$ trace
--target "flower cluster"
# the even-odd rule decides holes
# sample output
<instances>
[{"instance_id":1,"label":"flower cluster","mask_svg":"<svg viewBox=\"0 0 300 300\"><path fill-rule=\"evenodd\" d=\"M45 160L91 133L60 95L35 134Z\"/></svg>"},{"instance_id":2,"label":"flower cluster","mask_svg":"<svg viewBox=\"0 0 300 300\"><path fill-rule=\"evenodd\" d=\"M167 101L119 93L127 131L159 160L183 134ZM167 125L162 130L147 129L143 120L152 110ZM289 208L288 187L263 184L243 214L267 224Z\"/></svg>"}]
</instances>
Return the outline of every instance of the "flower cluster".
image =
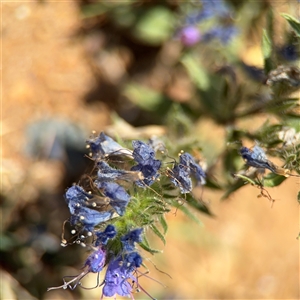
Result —
<instances>
[{"instance_id":1,"label":"flower cluster","mask_svg":"<svg viewBox=\"0 0 300 300\"><path fill-rule=\"evenodd\" d=\"M171 206L186 212L182 204L182 200L186 199L186 204L203 212L210 214L204 202L198 201L193 194L193 186L204 186L207 182L212 183L198 161L190 153L180 151L178 161L172 159L167 152L163 142L150 140L148 143L137 140L132 141L133 151L120 145L111 138L102 133L100 135L87 140L87 146L90 150L89 156L94 162L94 170L88 177L89 186L85 188L83 184L75 184L66 190L65 199L71 215L68 221L73 228L71 231L72 237L68 242L64 237L61 245L65 246L76 243L93 250L85 261L83 272L69 280L65 280L63 285L48 289L67 288L73 288L83 285L81 281L88 273L102 273L105 267L106 272L100 285L103 289L101 298L106 297L124 296L133 298L133 293L142 289L151 299L152 297L139 285L138 278L143 274L139 269L142 265L143 259L136 247L137 243L145 250L153 254L158 251L152 249L144 233L145 228L152 230L164 243L167 226L164 214L170 211ZM290 170L279 167L270 161L262 148L256 145L252 149L245 147L240 148L239 153L248 166L260 170L268 169L277 175L286 177L295 175L290 174ZM256 182L242 174L234 174L240 179L245 180L260 188L262 196L273 200L262 184ZM163 233L156 224L160 223Z\"/></svg>"},{"instance_id":2,"label":"flower cluster","mask_svg":"<svg viewBox=\"0 0 300 300\"><path fill-rule=\"evenodd\" d=\"M123 245L123 251L112 258L108 265L104 281L103 291L103 295L107 297L112 297L116 294L123 296L132 296L132 285L129 284L128 280L130 280L138 285L138 281L136 276L133 275L142 264L142 258L140 254L136 251L135 247L135 243L138 243L142 241L141 236L143 230L142 228L138 228L131 231L125 235L121 237L122 247Z\"/></svg>"},{"instance_id":3,"label":"flower cluster","mask_svg":"<svg viewBox=\"0 0 300 300\"><path fill-rule=\"evenodd\" d=\"M75 184L66 190L65 199L71 215L68 221L73 228L71 232L73 238L68 242L64 237L61 245L65 246L76 243L93 250L84 263L84 271L57 288L75 288L88 273L99 273L107 266L106 273L102 282L102 297L112 297L116 295L133 297L133 285L147 293L139 286L137 274L141 273L137 270L142 264L143 258L136 248L136 243L140 244L145 250L151 253L155 252L143 237L143 232L145 227L149 228L164 241L163 235L166 231L166 223L163 216L176 202L176 192L172 198L164 199L159 192L160 184L173 186L169 189L183 194L192 193L192 179L198 186L206 183L206 173L189 153L180 152L179 162L165 161L169 156L163 156L164 151L163 142L151 140L147 143L137 140L132 141L133 151L125 148L103 133L99 135L86 140L87 147L90 151L89 156L95 163L93 173L88 176L89 186ZM159 219L164 229L164 233L161 233L155 223ZM155 154L160 151L162 158L158 159ZM173 168L165 167L169 163L173 163Z\"/></svg>"},{"instance_id":4,"label":"flower cluster","mask_svg":"<svg viewBox=\"0 0 300 300\"><path fill-rule=\"evenodd\" d=\"M184 24L178 35L182 43L187 46L192 46L196 44L201 41L206 42L210 41L215 39L221 41L221 43L226 44L237 34L237 29L235 25L233 25L232 18L230 10L223 0L211 0L209 1L202 1L202 6L201 10L194 11L186 17ZM216 22L216 24L207 29L201 30L201 24L208 20L212 20Z\"/></svg>"},{"instance_id":5,"label":"flower cluster","mask_svg":"<svg viewBox=\"0 0 300 300\"><path fill-rule=\"evenodd\" d=\"M135 243L140 243L142 239L143 228L138 228L133 230L124 235L120 238L122 245L122 247L116 255L107 256L107 244L109 239L113 239L117 234L117 232L114 225L107 225L104 231L99 231L95 233L96 239L93 244L93 252L89 255L84 264L84 271L67 282L64 279L64 284L58 287L49 288L48 290L51 290L61 288L69 288L73 289L77 286L82 284L81 281L88 273L100 273L106 264L107 266L106 274L102 283L101 282L102 290L102 295L101 299L104 297L114 297L116 294L122 296L128 296L132 297L133 287L128 281L129 280L139 286L137 278L134 274L138 272L137 270L142 264L143 259L137 250L136 251Z\"/></svg>"}]
</instances>

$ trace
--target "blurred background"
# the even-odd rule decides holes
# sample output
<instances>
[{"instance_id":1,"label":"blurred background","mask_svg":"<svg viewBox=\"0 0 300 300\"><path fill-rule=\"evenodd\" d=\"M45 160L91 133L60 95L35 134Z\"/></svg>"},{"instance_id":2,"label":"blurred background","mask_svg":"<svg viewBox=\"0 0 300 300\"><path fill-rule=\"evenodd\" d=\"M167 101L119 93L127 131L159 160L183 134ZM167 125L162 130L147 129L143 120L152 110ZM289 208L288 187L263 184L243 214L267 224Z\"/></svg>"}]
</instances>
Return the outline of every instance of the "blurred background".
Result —
<instances>
[{"instance_id":1,"label":"blurred background","mask_svg":"<svg viewBox=\"0 0 300 300\"><path fill-rule=\"evenodd\" d=\"M47 0L32 2L2 2L2 91L1 246L1 299L100 299L101 289L61 290L46 292L48 287L61 285L63 276L79 274L88 251L77 245L65 248L60 246L63 221L70 216L63 197L65 189L77 181L89 169L91 162L86 156L85 142L93 130L126 140L167 136L172 143L190 140L198 142L208 165L212 165L226 147L226 134L236 122L245 130L259 128L266 120L264 113L235 120L231 113L238 104L231 102L230 95L238 96L252 108L254 96L267 97L268 91L264 84L263 57L261 48L262 28L267 26L265 16L271 6L273 10L277 62L290 64L299 63L299 45L294 43L286 22L279 14L283 12L299 17L298 1L226 1L224 11L199 27L199 32L185 32L186 24L200 17L192 14L203 9L203 3L196 1L192 3L173 0L157 1L83 1L53 2ZM166 246L153 237L154 248L162 249L163 253L153 256L145 254L151 277L162 284L145 277L141 279L141 285L156 299L299 299L299 205L295 199L300 186L298 178L291 178L269 191L276 200L273 205L265 198L257 197L261 191L248 185L221 201L223 193L218 190L204 188L203 193L214 216L197 213L202 227L179 212L173 211L166 216L169 223ZM197 102L197 88L207 91L210 83L217 93L221 85L216 75L226 77L228 102L220 109L213 93L201 96L206 102ZM230 31L227 38L214 40L210 30L217 28L217 23ZM90 287L96 284L97 278L89 274L86 285ZM136 299L148 299L144 292L135 294ZM274 114L270 120L279 120Z\"/></svg>"}]
</instances>

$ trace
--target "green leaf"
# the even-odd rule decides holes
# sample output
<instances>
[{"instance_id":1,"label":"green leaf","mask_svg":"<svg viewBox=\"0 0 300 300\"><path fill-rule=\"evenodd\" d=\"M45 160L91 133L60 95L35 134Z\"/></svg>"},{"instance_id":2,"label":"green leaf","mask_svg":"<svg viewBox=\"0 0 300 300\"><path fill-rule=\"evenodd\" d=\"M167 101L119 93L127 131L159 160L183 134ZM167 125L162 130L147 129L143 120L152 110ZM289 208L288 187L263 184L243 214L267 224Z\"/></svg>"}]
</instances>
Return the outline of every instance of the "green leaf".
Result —
<instances>
[{"instance_id":1,"label":"green leaf","mask_svg":"<svg viewBox=\"0 0 300 300\"><path fill-rule=\"evenodd\" d=\"M206 181L205 187L208 188L215 190L221 190L222 188L219 183L216 182L209 178L207 178Z\"/></svg>"},{"instance_id":2,"label":"green leaf","mask_svg":"<svg viewBox=\"0 0 300 300\"><path fill-rule=\"evenodd\" d=\"M299 204L300 204L300 190L298 193L297 199Z\"/></svg>"},{"instance_id":3,"label":"green leaf","mask_svg":"<svg viewBox=\"0 0 300 300\"><path fill-rule=\"evenodd\" d=\"M267 108L269 112L278 113L282 114L289 110L296 108L297 108L299 100L300 99L286 99L288 100L283 99L281 103L276 103L275 105L271 106L271 105Z\"/></svg>"},{"instance_id":4,"label":"green leaf","mask_svg":"<svg viewBox=\"0 0 300 300\"><path fill-rule=\"evenodd\" d=\"M164 215L160 215L162 216L158 216L160 217L158 218L160 223L162 226L164 233L165 234L166 234L168 229L168 225L167 223Z\"/></svg>"},{"instance_id":5,"label":"green leaf","mask_svg":"<svg viewBox=\"0 0 300 300\"><path fill-rule=\"evenodd\" d=\"M298 37L300 37L300 24L299 20L298 20L290 15L285 13L282 13L281 16L283 16L288 22L295 32Z\"/></svg>"},{"instance_id":6,"label":"green leaf","mask_svg":"<svg viewBox=\"0 0 300 300\"><path fill-rule=\"evenodd\" d=\"M200 90L206 90L209 88L210 82L206 72L197 59L190 54L186 54L181 60L182 63L186 68L192 80Z\"/></svg>"},{"instance_id":7,"label":"green leaf","mask_svg":"<svg viewBox=\"0 0 300 300\"><path fill-rule=\"evenodd\" d=\"M248 177L241 174L235 174L235 178L236 177L243 179L244 181L253 185L257 185L257 183Z\"/></svg>"},{"instance_id":8,"label":"green leaf","mask_svg":"<svg viewBox=\"0 0 300 300\"><path fill-rule=\"evenodd\" d=\"M187 194L186 196L186 200L188 204L189 205L195 209L210 216L214 216L213 215L208 206L201 200L196 200L191 194Z\"/></svg>"},{"instance_id":9,"label":"green leaf","mask_svg":"<svg viewBox=\"0 0 300 300\"><path fill-rule=\"evenodd\" d=\"M266 73L269 73L272 69L272 63L271 59L272 51L272 42L266 30L263 30L262 43L262 52L264 60L264 69Z\"/></svg>"},{"instance_id":10,"label":"green leaf","mask_svg":"<svg viewBox=\"0 0 300 300\"><path fill-rule=\"evenodd\" d=\"M150 44L157 45L164 41L170 37L172 33L175 19L174 16L170 10L162 6L156 6L153 8L147 8L140 18L135 27L134 33L136 37Z\"/></svg>"},{"instance_id":11,"label":"green leaf","mask_svg":"<svg viewBox=\"0 0 300 300\"><path fill-rule=\"evenodd\" d=\"M150 248L150 245L148 239L147 240L146 235L144 235L143 239L143 243L145 246Z\"/></svg>"},{"instance_id":12,"label":"green leaf","mask_svg":"<svg viewBox=\"0 0 300 300\"><path fill-rule=\"evenodd\" d=\"M152 225L149 226L150 228L154 233L155 234L159 237L164 244L165 246L166 242L164 235L160 232L156 226L152 224Z\"/></svg>"},{"instance_id":13,"label":"green leaf","mask_svg":"<svg viewBox=\"0 0 300 300\"><path fill-rule=\"evenodd\" d=\"M291 117L286 120L286 122L287 126L295 128L296 132L300 132L300 127L299 116L297 117Z\"/></svg>"},{"instance_id":14,"label":"green leaf","mask_svg":"<svg viewBox=\"0 0 300 300\"><path fill-rule=\"evenodd\" d=\"M142 248L146 251L152 254L159 253L163 252L161 250L153 249L147 245L143 243L139 243L139 244L141 247Z\"/></svg>"},{"instance_id":15,"label":"green leaf","mask_svg":"<svg viewBox=\"0 0 300 300\"><path fill-rule=\"evenodd\" d=\"M181 211L192 220L196 222L196 223L202 227L203 225L203 224L198 217L193 214L184 204L182 205L178 205L177 201L176 204L173 206L175 207L179 210Z\"/></svg>"},{"instance_id":16,"label":"green leaf","mask_svg":"<svg viewBox=\"0 0 300 300\"><path fill-rule=\"evenodd\" d=\"M271 41L266 30L264 28L263 32L262 41L262 51L264 59L270 58L272 50L272 46Z\"/></svg>"},{"instance_id":17,"label":"green leaf","mask_svg":"<svg viewBox=\"0 0 300 300\"><path fill-rule=\"evenodd\" d=\"M274 187L280 185L283 181L287 179L287 177L279 175L272 173L271 173L264 177L263 181L263 185L266 187Z\"/></svg>"},{"instance_id":18,"label":"green leaf","mask_svg":"<svg viewBox=\"0 0 300 300\"><path fill-rule=\"evenodd\" d=\"M155 111L159 105L163 102L163 98L161 94L158 93L152 89L149 88L140 84L135 83L131 83L126 86L126 87L124 91L125 96L127 96L131 102L145 110L150 111Z\"/></svg>"}]
</instances>

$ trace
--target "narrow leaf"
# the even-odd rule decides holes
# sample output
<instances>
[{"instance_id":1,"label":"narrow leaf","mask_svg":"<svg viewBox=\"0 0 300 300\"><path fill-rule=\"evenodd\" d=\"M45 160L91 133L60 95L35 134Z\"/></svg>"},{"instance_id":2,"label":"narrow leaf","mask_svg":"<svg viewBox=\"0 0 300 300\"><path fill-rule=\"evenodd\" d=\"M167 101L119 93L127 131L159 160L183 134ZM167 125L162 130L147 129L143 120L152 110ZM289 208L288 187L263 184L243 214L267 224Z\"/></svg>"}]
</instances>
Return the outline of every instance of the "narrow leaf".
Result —
<instances>
[{"instance_id":1,"label":"narrow leaf","mask_svg":"<svg viewBox=\"0 0 300 300\"><path fill-rule=\"evenodd\" d=\"M295 18L288 14L284 13L282 13L281 16L283 16L288 22L295 32L298 37L300 37L300 22Z\"/></svg>"},{"instance_id":2,"label":"narrow leaf","mask_svg":"<svg viewBox=\"0 0 300 300\"><path fill-rule=\"evenodd\" d=\"M266 59L270 58L272 50L271 40L270 39L266 30L263 30L262 43L262 51L264 59Z\"/></svg>"},{"instance_id":3,"label":"narrow leaf","mask_svg":"<svg viewBox=\"0 0 300 300\"><path fill-rule=\"evenodd\" d=\"M143 243L138 244L146 251L152 254L159 253L163 252L161 250L153 249L152 248L148 246Z\"/></svg>"},{"instance_id":4,"label":"narrow leaf","mask_svg":"<svg viewBox=\"0 0 300 300\"><path fill-rule=\"evenodd\" d=\"M179 207L177 203L177 206L174 206L181 211L192 220L196 222L196 223L202 227L203 225L203 224L198 217L193 214L185 205L179 205Z\"/></svg>"},{"instance_id":5,"label":"narrow leaf","mask_svg":"<svg viewBox=\"0 0 300 300\"><path fill-rule=\"evenodd\" d=\"M143 240L143 244L148 247L150 247L149 241L148 240L144 234Z\"/></svg>"},{"instance_id":6,"label":"narrow leaf","mask_svg":"<svg viewBox=\"0 0 300 300\"><path fill-rule=\"evenodd\" d=\"M241 174L235 174L234 176L242 179L246 182L247 182L253 185L257 185L257 183L248 177Z\"/></svg>"},{"instance_id":7,"label":"narrow leaf","mask_svg":"<svg viewBox=\"0 0 300 300\"><path fill-rule=\"evenodd\" d=\"M159 221L162 226L164 233L165 235L168 229L168 225L167 223L164 215L160 215L162 216L159 216Z\"/></svg>"},{"instance_id":8,"label":"narrow leaf","mask_svg":"<svg viewBox=\"0 0 300 300\"><path fill-rule=\"evenodd\" d=\"M198 60L197 60L191 55L188 54L183 57L181 61L182 63L186 68L188 73L192 80L200 90L206 90L209 88L210 82L209 84L209 79L206 72Z\"/></svg>"},{"instance_id":9,"label":"narrow leaf","mask_svg":"<svg viewBox=\"0 0 300 300\"><path fill-rule=\"evenodd\" d=\"M287 177L279 175L272 173L271 173L264 177L263 184L266 187L274 187L280 185L283 181L287 179Z\"/></svg>"},{"instance_id":10,"label":"narrow leaf","mask_svg":"<svg viewBox=\"0 0 300 300\"><path fill-rule=\"evenodd\" d=\"M186 200L188 204L189 205L195 209L210 216L214 216L213 215L208 206L202 200L198 200L194 198L194 197L189 194L186 195Z\"/></svg>"},{"instance_id":11,"label":"narrow leaf","mask_svg":"<svg viewBox=\"0 0 300 300\"><path fill-rule=\"evenodd\" d=\"M160 232L156 226L152 224L150 227L150 228L154 233L155 234L159 237L164 244L165 246L166 242L164 235Z\"/></svg>"},{"instance_id":12,"label":"narrow leaf","mask_svg":"<svg viewBox=\"0 0 300 300\"><path fill-rule=\"evenodd\" d=\"M264 69L266 73L269 73L272 69L272 62L271 58L272 54L272 42L266 30L263 30L262 43L262 52L264 59Z\"/></svg>"}]
</instances>

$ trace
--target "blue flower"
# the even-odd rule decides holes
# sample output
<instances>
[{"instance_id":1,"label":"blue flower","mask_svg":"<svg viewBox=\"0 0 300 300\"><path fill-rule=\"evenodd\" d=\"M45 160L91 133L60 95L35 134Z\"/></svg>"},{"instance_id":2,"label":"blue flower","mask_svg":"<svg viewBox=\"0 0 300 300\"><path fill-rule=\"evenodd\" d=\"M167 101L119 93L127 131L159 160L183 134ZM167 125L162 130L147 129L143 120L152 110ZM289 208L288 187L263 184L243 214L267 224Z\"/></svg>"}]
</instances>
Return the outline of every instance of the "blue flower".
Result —
<instances>
[{"instance_id":1,"label":"blue flower","mask_svg":"<svg viewBox=\"0 0 300 300\"><path fill-rule=\"evenodd\" d=\"M91 272L95 273L100 272L103 268L105 264L106 256L106 252L104 248L105 245L107 244L108 240L115 237L117 232L116 231L115 226L108 224L104 231L101 231L95 232L95 234L97 238L95 244L96 248L97 247L95 251L90 254L85 263L85 266L88 266L88 271Z\"/></svg>"},{"instance_id":2,"label":"blue flower","mask_svg":"<svg viewBox=\"0 0 300 300\"><path fill-rule=\"evenodd\" d=\"M127 254L118 256L109 263L106 273L104 281L103 291L103 295L107 297L112 297L117 294L121 296L131 296L132 291L132 287L127 280L137 283L137 280L133 273L136 269L141 266L142 262L142 258L138 252L132 252Z\"/></svg>"},{"instance_id":3,"label":"blue flower","mask_svg":"<svg viewBox=\"0 0 300 300\"><path fill-rule=\"evenodd\" d=\"M144 178L141 172L118 170L111 167L105 162L104 161L100 161L96 163L98 168L97 176L98 181L113 181L119 179L129 181L134 181L141 180Z\"/></svg>"},{"instance_id":4,"label":"blue flower","mask_svg":"<svg viewBox=\"0 0 300 300\"><path fill-rule=\"evenodd\" d=\"M133 148L134 148L133 152L133 156L135 161L142 164L146 164L154 159L155 159L155 153L152 147L141 141L137 140L133 141L132 142Z\"/></svg>"},{"instance_id":5,"label":"blue flower","mask_svg":"<svg viewBox=\"0 0 300 300\"><path fill-rule=\"evenodd\" d=\"M118 255L118 257L111 261L108 266L105 277L104 282L103 290L103 295L107 297L112 297L116 295L117 294L124 297L126 296L130 296L132 291L132 287L131 286L127 280L128 279L130 278L129 274L130 274L127 270L123 265L122 257ZM133 275L133 280L136 281L135 277Z\"/></svg>"},{"instance_id":6,"label":"blue flower","mask_svg":"<svg viewBox=\"0 0 300 300\"><path fill-rule=\"evenodd\" d=\"M145 179L136 181L136 184L141 187L151 186L159 176L158 170L160 169L161 165L161 161L155 159L155 153L152 147L140 141L133 141L132 143L134 148L133 155L134 159L138 164L132 167L130 171L140 171L143 175Z\"/></svg>"},{"instance_id":7,"label":"blue flower","mask_svg":"<svg viewBox=\"0 0 300 300\"><path fill-rule=\"evenodd\" d=\"M68 189L65 195L65 198L69 208L71 215L70 219L70 223L73 225L81 224L85 230L89 231L93 231L95 226L110 219L111 219L113 213L110 211L100 211L95 210L88 207L92 205L89 202L94 196L84 191L85 190L76 184Z\"/></svg>"},{"instance_id":8,"label":"blue flower","mask_svg":"<svg viewBox=\"0 0 300 300\"><path fill-rule=\"evenodd\" d=\"M105 264L106 256L106 251L101 248L103 247L100 246L94 251L90 254L86 260L85 265L86 266L88 267L88 272L96 273L101 272Z\"/></svg>"},{"instance_id":9,"label":"blue flower","mask_svg":"<svg viewBox=\"0 0 300 300\"><path fill-rule=\"evenodd\" d=\"M202 1L202 8L201 10L188 15L186 19L186 23L191 25L204 21L204 20L216 17L225 18L229 16L231 12L230 11L228 7L223 0L206 0L206 1Z\"/></svg>"},{"instance_id":10,"label":"blue flower","mask_svg":"<svg viewBox=\"0 0 300 300\"><path fill-rule=\"evenodd\" d=\"M202 9L198 11L192 13L187 16L182 30L180 32L181 39L182 43L190 47L200 41L207 42L217 38L221 43L226 44L239 32L234 24L233 26L232 17L232 12L223 0L210 0L202 2ZM213 17L215 25L204 31L201 30L201 37L198 28L198 24L202 29L201 23L208 19L212 19ZM208 28L205 25L204 28Z\"/></svg>"},{"instance_id":11,"label":"blue flower","mask_svg":"<svg viewBox=\"0 0 300 300\"><path fill-rule=\"evenodd\" d=\"M217 26L209 30L203 34L202 40L206 42L208 42L214 39L218 39L219 40L224 44L226 44L238 33L238 29L233 25L227 25L225 26Z\"/></svg>"},{"instance_id":12,"label":"blue flower","mask_svg":"<svg viewBox=\"0 0 300 300\"><path fill-rule=\"evenodd\" d=\"M242 157L245 161L248 166L252 166L252 167L264 169L268 169L272 172L276 172L276 167L273 163L268 160L266 155L263 149L256 145L252 150L246 147L241 147L240 152L240 153Z\"/></svg>"},{"instance_id":13,"label":"blue flower","mask_svg":"<svg viewBox=\"0 0 300 300\"><path fill-rule=\"evenodd\" d=\"M127 272L133 272L134 270L142 265L142 262L143 260L141 256L138 252L130 252L124 255L124 266L127 270Z\"/></svg>"},{"instance_id":14,"label":"blue flower","mask_svg":"<svg viewBox=\"0 0 300 300\"><path fill-rule=\"evenodd\" d=\"M113 139L101 132L99 136L95 138L87 140L86 142L91 151L90 156L94 158L99 158L111 155L123 155L127 156L132 157L132 153L130 150L123 147L113 140Z\"/></svg>"},{"instance_id":15,"label":"blue flower","mask_svg":"<svg viewBox=\"0 0 300 300\"><path fill-rule=\"evenodd\" d=\"M125 235L121 237L121 241L123 246L123 249L128 252L133 251L134 251L135 247L135 243L140 243L142 240L142 236L143 228L138 228L131 231Z\"/></svg>"},{"instance_id":16,"label":"blue flower","mask_svg":"<svg viewBox=\"0 0 300 300\"><path fill-rule=\"evenodd\" d=\"M113 238L115 237L117 232L116 231L115 226L109 224L104 231L96 232L95 233L95 234L97 238L95 244L95 246L104 245L106 245L109 239Z\"/></svg>"},{"instance_id":17,"label":"blue flower","mask_svg":"<svg viewBox=\"0 0 300 300\"><path fill-rule=\"evenodd\" d=\"M123 187L113 182L105 182L97 181L95 182L97 186L100 189L104 195L110 198L110 202L109 203L121 217L123 214L124 216L125 210L130 200L130 196Z\"/></svg>"},{"instance_id":18,"label":"blue flower","mask_svg":"<svg viewBox=\"0 0 300 300\"><path fill-rule=\"evenodd\" d=\"M190 177L190 169L185 166L181 164L176 164L172 170L170 172L170 179L172 183L176 186L180 188L181 193L183 194L191 192L192 188L192 181Z\"/></svg>"},{"instance_id":19,"label":"blue flower","mask_svg":"<svg viewBox=\"0 0 300 300\"><path fill-rule=\"evenodd\" d=\"M202 185L206 183L206 175L202 168L201 168L199 164L197 164L192 156L188 153L182 153L180 156L179 160L179 164L176 164L172 170L170 172L171 177L171 181L174 185L179 187L181 191L181 193L187 193L191 192L192 188L192 182L190 176L192 175L196 180L197 185Z\"/></svg>"}]
</instances>

